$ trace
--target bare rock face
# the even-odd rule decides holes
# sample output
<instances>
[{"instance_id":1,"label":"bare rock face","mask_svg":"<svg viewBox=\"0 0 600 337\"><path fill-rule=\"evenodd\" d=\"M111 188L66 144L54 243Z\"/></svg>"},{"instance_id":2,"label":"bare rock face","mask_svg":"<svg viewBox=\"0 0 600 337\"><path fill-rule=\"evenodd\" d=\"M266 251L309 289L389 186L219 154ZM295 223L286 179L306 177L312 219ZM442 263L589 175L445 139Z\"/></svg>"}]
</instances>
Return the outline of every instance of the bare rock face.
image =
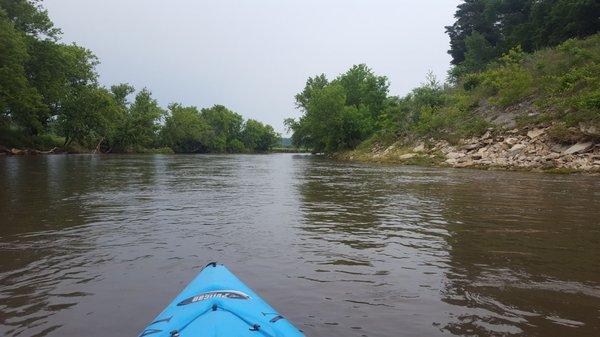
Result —
<instances>
[{"instance_id":1,"label":"bare rock face","mask_svg":"<svg viewBox=\"0 0 600 337\"><path fill-rule=\"evenodd\" d=\"M522 151L526 146L523 144L514 144L509 150L510 153L514 154Z\"/></svg>"},{"instance_id":2,"label":"bare rock face","mask_svg":"<svg viewBox=\"0 0 600 337\"><path fill-rule=\"evenodd\" d=\"M588 142L584 143L578 143L570 147L566 150L564 152L565 155L569 155L581 153L584 153L592 149L594 145L593 142Z\"/></svg>"},{"instance_id":3,"label":"bare rock face","mask_svg":"<svg viewBox=\"0 0 600 337\"><path fill-rule=\"evenodd\" d=\"M417 152L418 153L423 152L425 151L425 147L424 144L421 144L413 148L413 152Z\"/></svg>"},{"instance_id":4,"label":"bare rock face","mask_svg":"<svg viewBox=\"0 0 600 337\"><path fill-rule=\"evenodd\" d=\"M600 145L593 142L581 142L574 145L564 145L555 143L551 138L548 131L549 126L526 129L514 129L502 132L488 129L482 136L466 138L452 144L445 140L427 139L428 145L422 142L416 144L406 153L404 145L401 140L386 149L382 149L372 155L374 160L383 159L391 156L402 161L408 161L416 157L430 157L434 163L439 159L441 154L445 158L441 164L454 167L500 168L513 169L543 170L562 169L577 171L595 172L600 173ZM586 130L591 133L596 130Z\"/></svg>"},{"instance_id":5,"label":"bare rock face","mask_svg":"<svg viewBox=\"0 0 600 337\"><path fill-rule=\"evenodd\" d=\"M445 164L454 167L502 167L512 169L520 168L538 170L546 170L558 168L570 169L578 171L600 172L600 146L595 146L594 142L580 143L570 146L566 146L554 143L550 138L547 131L549 127L537 127L526 132L516 129L511 130L502 135L492 135L491 129L480 137L474 137L460 141L461 145L457 148L444 141L439 141L432 147L431 151L440 151L446 156Z\"/></svg>"},{"instance_id":6,"label":"bare rock face","mask_svg":"<svg viewBox=\"0 0 600 337\"><path fill-rule=\"evenodd\" d=\"M450 159L456 159L464 156L466 154L459 152L450 152L446 154L446 157Z\"/></svg>"},{"instance_id":7,"label":"bare rock face","mask_svg":"<svg viewBox=\"0 0 600 337\"><path fill-rule=\"evenodd\" d=\"M458 163L458 161L454 158L448 158L444 163L448 164L449 165L454 165Z\"/></svg>"},{"instance_id":8,"label":"bare rock face","mask_svg":"<svg viewBox=\"0 0 600 337\"><path fill-rule=\"evenodd\" d=\"M464 146L464 149L469 150L474 150L479 148L483 145L479 143L472 143Z\"/></svg>"}]
</instances>

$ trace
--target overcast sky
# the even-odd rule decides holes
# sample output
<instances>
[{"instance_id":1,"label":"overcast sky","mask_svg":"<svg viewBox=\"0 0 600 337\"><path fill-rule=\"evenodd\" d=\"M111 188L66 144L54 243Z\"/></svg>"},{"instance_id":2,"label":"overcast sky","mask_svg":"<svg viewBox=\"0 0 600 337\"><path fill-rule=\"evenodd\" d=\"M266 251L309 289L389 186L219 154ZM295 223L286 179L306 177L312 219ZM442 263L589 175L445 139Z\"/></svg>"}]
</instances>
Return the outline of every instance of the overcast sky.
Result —
<instances>
[{"instance_id":1,"label":"overcast sky","mask_svg":"<svg viewBox=\"0 0 600 337\"><path fill-rule=\"evenodd\" d=\"M352 64L367 63L376 73L388 76L391 82L391 94L403 95L423 81L428 69L443 79L449 67L448 40L443 27L451 23L458 0L215 0L46 0L44 3L56 25L64 31L63 40L80 44L92 50L100 59L99 72L101 82L106 85L127 82L138 88L148 87L163 106L175 101L201 108L220 103L248 118L253 118L273 125L277 131L284 132L283 119L301 115L294 108L293 95L303 89L307 77L322 73L332 78L348 69Z\"/></svg>"}]
</instances>

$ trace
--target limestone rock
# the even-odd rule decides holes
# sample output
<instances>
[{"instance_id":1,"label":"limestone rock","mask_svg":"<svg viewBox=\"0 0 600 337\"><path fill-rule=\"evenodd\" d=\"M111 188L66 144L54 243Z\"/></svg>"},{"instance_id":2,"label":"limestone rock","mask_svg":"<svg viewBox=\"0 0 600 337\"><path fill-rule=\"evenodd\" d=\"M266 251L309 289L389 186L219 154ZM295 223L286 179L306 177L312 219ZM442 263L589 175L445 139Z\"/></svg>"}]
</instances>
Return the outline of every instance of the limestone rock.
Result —
<instances>
[{"instance_id":1,"label":"limestone rock","mask_svg":"<svg viewBox=\"0 0 600 337\"><path fill-rule=\"evenodd\" d=\"M509 152L513 154L522 151L525 147L525 145L523 144L514 144L509 150Z\"/></svg>"},{"instance_id":2,"label":"limestone rock","mask_svg":"<svg viewBox=\"0 0 600 337\"><path fill-rule=\"evenodd\" d=\"M423 152L425 151L425 147L424 144L421 144L419 145L414 148L413 147L413 152Z\"/></svg>"},{"instance_id":3,"label":"limestone rock","mask_svg":"<svg viewBox=\"0 0 600 337\"><path fill-rule=\"evenodd\" d=\"M594 145L593 142L588 142L584 143L578 143L570 147L566 150L565 149L564 154L569 155L580 153L584 153L592 149Z\"/></svg>"},{"instance_id":4,"label":"limestone rock","mask_svg":"<svg viewBox=\"0 0 600 337\"><path fill-rule=\"evenodd\" d=\"M464 154L460 152L450 152L446 154L447 158L452 159L456 159L464 156Z\"/></svg>"},{"instance_id":5,"label":"limestone rock","mask_svg":"<svg viewBox=\"0 0 600 337\"><path fill-rule=\"evenodd\" d=\"M547 170L554 168L568 169L600 173L600 145L596 142L583 142L573 145L565 145L552 142L548 136L546 127L537 127L529 129L516 129L509 131L498 130L500 133L492 134L494 130L489 130L482 136L462 139L455 143L450 143L446 140L429 139L429 144L424 140L413 145L408 152L402 150L406 145L400 142L387 148L383 147L373 153L373 160L379 160L385 156L391 156L410 164L412 158L434 158L437 163L440 155L446 156L442 165L454 167L493 167L511 169ZM596 131L586 129L589 134Z\"/></svg>"},{"instance_id":6,"label":"limestone rock","mask_svg":"<svg viewBox=\"0 0 600 337\"><path fill-rule=\"evenodd\" d=\"M543 129L534 129L527 132L527 136L532 139L533 139L537 138L545 133L545 130Z\"/></svg>"},{"instance_id":7,"label":"limestone rock","mask_svg":"<svg viewBox=\"0 0 600 337\"><path fill-rule=\"evenodd\" d=\"M479 148L482 146L478 143L470 143L472 144L468 144L465 146L463 147L467 150L474 150Z\"/></svg>"}]
</instances>

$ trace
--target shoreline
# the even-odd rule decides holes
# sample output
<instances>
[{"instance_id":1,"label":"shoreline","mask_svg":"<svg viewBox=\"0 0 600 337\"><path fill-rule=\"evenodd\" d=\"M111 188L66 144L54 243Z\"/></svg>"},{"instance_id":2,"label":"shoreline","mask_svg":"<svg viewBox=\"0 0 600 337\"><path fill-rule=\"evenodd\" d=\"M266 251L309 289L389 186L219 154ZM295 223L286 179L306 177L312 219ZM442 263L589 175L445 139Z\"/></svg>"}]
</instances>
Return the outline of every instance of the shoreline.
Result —
<instances>
[{"instance_id":1,"label":"shoreline","mask_svg":"<svg viewBox=\"0 0 600 337\"><path fill-rule=\"evenodd\" d=\"M4 156L11 157L31 156L48 155L125 155L153 154L174 155L182 155L205 154L258 154L256 155L267 154L285 153L296 154L302 154L311 153L308 150L286 149L277 148L267 152L253 152L231 153L181 153L169 152L159 149L148 149L147 151L133 152L108 152L82 151L71 151L55 148L48 150L42 150L26 148L25 149L15 148L8 148L0 145L0 157Z\"/></svg>"},{"instance_id":2,"label":"shoreline","mask_svg":"<svg viewBox=\"0 0 600 337\"><path fill-rule=\"evenodd\" d=\"M362 162L461 168L467 168L487 170L522 171L554 173L577 173L600 174L600 143L592 139L582 140L568 144L561 144L552 140L548 132L551 127L536 127L532 128L513 129L508 131L496 132L492 129L488 129L484 135L459 140L456 144L451 144L445 140L430 139L415 141L398 141L386 147L376 144L369 149L361 148L350 151L333 153L330 157L337 160Z\"/></svg>"},{"instance_id":3,"label":"shoreline","mask_svg":"<svg viewBox=\"0 0 600 337\"><path fill-rule=\"evenodd\" d=\"M427 167L465 168L484 170L511 171L563 174L580 173L600 175L600 142L594 141L578 142L570 145L558 144L549 139L548 134L549 127L515 129L495 134L490 128L483 136L461 139L454 145L445 140L430 139L415 141L398 141L386 147L376 144L369 148L360 148L353 150L333 153L325 157L339 161L403 165L411 165ZM83 155L170 154L190 155L186 153L167 153L156 151L121 153L100 153L92 151L67 151L57 148L47 150L7 148L0 145L0 156L13 157L49 155ZM311 152L291 149L284 151L279 148L265 153L230 153L234 154L270 154L287 153L306 154ZM202 153L206 154L224 154L222 153Z\"/></svg>"}]
</instances>

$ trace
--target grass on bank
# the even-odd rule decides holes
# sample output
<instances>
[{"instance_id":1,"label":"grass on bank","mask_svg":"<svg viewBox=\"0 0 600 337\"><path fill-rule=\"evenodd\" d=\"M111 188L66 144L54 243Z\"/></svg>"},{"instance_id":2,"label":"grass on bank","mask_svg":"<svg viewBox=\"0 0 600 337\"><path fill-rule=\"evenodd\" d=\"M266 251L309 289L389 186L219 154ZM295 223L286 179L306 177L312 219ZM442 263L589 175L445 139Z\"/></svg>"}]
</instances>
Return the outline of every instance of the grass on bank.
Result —
<instances>
[{"instance_id":1,"label":"grass on bank","mask_svg":"<svg viewBox=\"0 0 600 337\"><path fill-rule=\"evenodd\" d=\"M383 115L383 128L357 148L378 144L389 145L401 138L414 139L439 138L454 143L461 138L482 134L490 127L495 126L489 116L514 114L517 127L541 124L553 124L554 140L569 143L582 139L573 128L584 124L591 128L600 128L600 33L584 39L571 39L554 48L549 48L528 54L516 48L490 64L482 71L463 75L443 85L432 78L406 96L398 99L397 106Z\"/></svg>"}]
</instances>

